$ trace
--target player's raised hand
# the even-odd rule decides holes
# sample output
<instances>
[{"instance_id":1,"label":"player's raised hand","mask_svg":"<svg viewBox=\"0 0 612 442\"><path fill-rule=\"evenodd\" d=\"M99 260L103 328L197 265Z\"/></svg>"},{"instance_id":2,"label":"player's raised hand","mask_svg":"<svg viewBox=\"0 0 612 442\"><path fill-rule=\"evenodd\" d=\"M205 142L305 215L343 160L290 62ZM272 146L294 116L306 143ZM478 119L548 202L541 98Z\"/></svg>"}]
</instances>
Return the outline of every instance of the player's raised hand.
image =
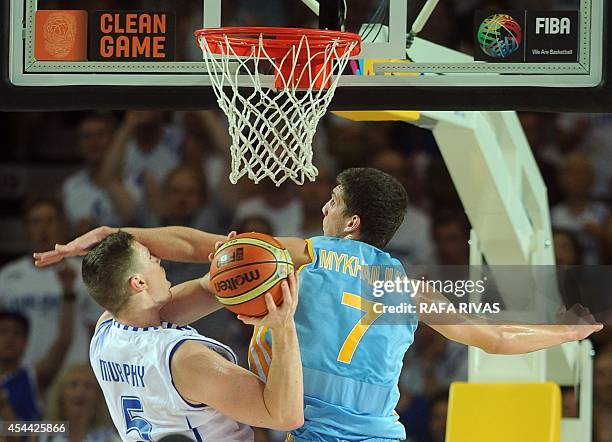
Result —
<instances>
[{"instance_id":1,"label":"player's raised hand","mask_svg":"<svg viewBox=\"0 0 612 442\"><path fill-rule=\"evenodd\" d=\"M237 231L232 231L227 235L227 239L226 239L222 241L217 241L215 244L215 251L210 253L208 256L209 261L211 262L213 261L214 255L216 252L222 245L231 240L237 235Z\"/></svg>"},{"instance_id":2,"label":"player's raised hand","mask_svg":"<svg viewBox=\"0 0 612 442\"><path fill-rule=\"evenodd\" d=\"M99 227L87 233L64 245L56 244L55 249L51 251L33 254L34 262L37 267L42 267L51 265L59 262L66 258L77 256L85 256L89 250L113 232L113 229L106 227Z\"/></svg>"},{"instance_id":3,"label":"player's raised hand","mask_svg":"<svg viewBox=\"0 0 612 442\"><path fill-rule=\"evenodd\" d=\"M298 303L299 283L295 271L289 274L286 281L281 282L281 287L283 295L283 301L281 305L277 307L270 292L265 294L265 301L269 312L263 317L253 317L242 315L238 315L238 319L247 324L257 326L266 326L272 329L285 327L293 323L294 316Z\"/></svg>"}]
</instances>

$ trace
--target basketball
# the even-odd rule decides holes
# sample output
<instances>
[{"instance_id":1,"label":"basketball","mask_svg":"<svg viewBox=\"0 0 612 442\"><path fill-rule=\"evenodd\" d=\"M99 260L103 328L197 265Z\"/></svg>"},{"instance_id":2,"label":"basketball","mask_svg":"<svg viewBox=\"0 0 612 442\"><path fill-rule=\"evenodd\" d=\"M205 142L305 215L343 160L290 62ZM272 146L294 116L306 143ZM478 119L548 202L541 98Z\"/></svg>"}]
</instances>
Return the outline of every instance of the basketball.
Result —
<instances>
[{"instance_id":1,"label":"basketball","mask_svg":"<svg viewBox=\"0 0 612 442\"><path fill-rule=\"evenodd\" d=\"M268 312L264 297L265 293L270 292L277 306L282 303L282 290L280 285L294 269L290 254L279 241L269 235L258 233L246 233L239 235L222 245L216 252L211 263L210 276L210 281L217 298L226 308L235 313L250 316L263 316Z\"/></svg>"}]
</instances>

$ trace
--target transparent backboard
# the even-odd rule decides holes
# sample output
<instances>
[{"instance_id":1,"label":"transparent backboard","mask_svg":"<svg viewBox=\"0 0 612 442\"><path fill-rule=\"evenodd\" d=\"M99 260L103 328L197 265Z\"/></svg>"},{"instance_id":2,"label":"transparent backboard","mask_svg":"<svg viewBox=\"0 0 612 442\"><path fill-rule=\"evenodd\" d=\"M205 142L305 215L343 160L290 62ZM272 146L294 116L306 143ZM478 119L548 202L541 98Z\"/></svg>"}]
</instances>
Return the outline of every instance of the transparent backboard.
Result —
<instances>
[{"instance_id":1,"label":"transparent backboard","mask_svg":"<svg viewBox=\"0 0 612 442\"><path fill-rule=\"evenodd\" d=\"M99 2L85 1L76 6L71 0L0 0L6 32L2 36L2 83L0 109L120 108L158 106L169 108L206 108L216 105L209 78L193 33L198 28L226 26L254 26L319 27L319 18L313 10L336 7L340 25L344 30L361 34L364 43L362 51L342 76L332 107L339 109L526 109L553 110L612 110L612 96L606 76L609 47L606 41L606 19L611 14L605 0L496 1L324 0L319 6L315 0L118 0L106 2L102 9ZM172 36L172 57L158 61L92 57L92 51L100 46L93 36L101 10L109 12L170 12L175 18L167 30ZM36 32L37 10L73 10L78 8L88 13L87 52L80 60L39 60L36 55L36 39L43 39ZM273 85L273 76L263 79Z\"/></svg>"}]
</instances>

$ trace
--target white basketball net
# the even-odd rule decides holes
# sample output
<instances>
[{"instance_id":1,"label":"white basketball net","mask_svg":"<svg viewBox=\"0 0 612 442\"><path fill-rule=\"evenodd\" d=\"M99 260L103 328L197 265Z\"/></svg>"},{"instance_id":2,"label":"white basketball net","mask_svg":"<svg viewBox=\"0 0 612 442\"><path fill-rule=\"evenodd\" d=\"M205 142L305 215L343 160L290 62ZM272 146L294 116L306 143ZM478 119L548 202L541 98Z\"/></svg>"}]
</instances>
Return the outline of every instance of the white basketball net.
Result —
<instances>
[{"instance_id":1,"label":"white basketball net","mask_svg":"<svg viewBox=\"0 0 612 442\"><path fill-rule=\"evenodd\" d=\"M271 58L265 47L263 34L259 38L259 44L252 43L249 55L237 55L227 36L215 45L219 46L213 52L205 35L199 35L198 39L219 105L229 119L229 130L232 140L230 181L235 184L244 174L256 183L268 176L277 186L289 179L300 185L307 179L312 182L319 173L312 163L312 142L319 120L325 113L332 99L342 72L346 67L352 50L357 43L332 41L323 49L311 50L307 36L303 35L287 52L280 62ZM282 78L282 87L262 83L262 67ZM310 63L315 60L322 61L332 69L313 70ZM301 89L296 86L302 78L308 80L309 88ZM297 68L299 54L308 54L308 61L302 60L302 66ZM279 66L292 66L290 74L282 74ZM327 88L313 87L314 83L327 84Z\"/></svg>"}]
</instances>

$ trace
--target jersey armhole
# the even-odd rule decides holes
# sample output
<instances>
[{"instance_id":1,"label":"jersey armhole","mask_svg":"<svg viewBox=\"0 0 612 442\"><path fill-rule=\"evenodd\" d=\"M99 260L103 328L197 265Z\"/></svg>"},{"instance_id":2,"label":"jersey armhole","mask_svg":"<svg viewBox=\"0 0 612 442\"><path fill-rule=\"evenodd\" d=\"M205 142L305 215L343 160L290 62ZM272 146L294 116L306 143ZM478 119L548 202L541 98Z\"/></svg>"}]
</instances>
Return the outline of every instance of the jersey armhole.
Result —
<instances>
[{"instance_id":1,"label":"jersey armhole","mask_svg":"<svg viewBox=\"0 0 612 442\"><path fill-rule=\"evenodd\" d=\"M170 352L168 359L168 366L171 382L174 389L178 396L189 406L193 408L200 409L205 408L206 404L201 403L199 404L192 403L186 400L181 394L178 390L174 382L172 374L172 367L171 365L174 354L178 349L181 345L187 341L201 341L197 339L190 339L182 339L175 344Z\"/></svg>"},{"instance_id":2,"label":"jersey armhole","mask_svg":"<svg viewBox=\"0 0 612 442\"><path fill-rule=\"evenodd\" d=\"M315 258L313 250L312 241L312 239L307 239L305 240L306 246L306 251L310 259L310 261L300 266L297 270L297 274L299 275L300 271L305 267L311 264L315 264Z\"/></svg>"}]
</instances>

